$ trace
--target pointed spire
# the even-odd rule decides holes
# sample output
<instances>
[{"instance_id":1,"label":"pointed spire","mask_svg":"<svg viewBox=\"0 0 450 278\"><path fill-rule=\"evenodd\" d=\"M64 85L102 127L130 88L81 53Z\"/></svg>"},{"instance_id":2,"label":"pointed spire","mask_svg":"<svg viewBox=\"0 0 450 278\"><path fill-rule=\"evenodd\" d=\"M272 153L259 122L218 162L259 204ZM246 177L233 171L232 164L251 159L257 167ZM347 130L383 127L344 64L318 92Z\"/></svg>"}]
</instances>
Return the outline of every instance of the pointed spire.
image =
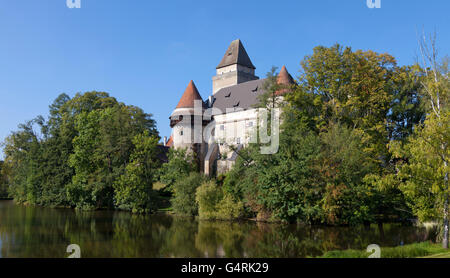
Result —
<instances>
[{"instance_id":1,"label":"pointed spire","mask_svg":"<svg viewBox=\"0 0 450 278\"><path fill-rule=\"evenodd\" d=\"M294 80L290 74L288 72L284 64L280 71L277 77L277 83L280 84L287 85L291 85L295 84Z\"/></svg>"},{"instance_id":2,"label":"pointed spire","mask_svg":"<svg viewBox=\"0 0 450 278\"><path fill-rule=\"evenodd\" d=\"M289 92L291 86L295 84L295 82L291 75L288 72L285 66L283 65L277 77L277 83L280 85L282 85L280 90L275 93L277 95L282 95L288 92Z\"/></svg>"},{"instance_id":3,"label":"pointed spire","mask_svg":"<svg viewBox=\"0 0 450 278\"><path fill-rule=\"evenodd\" d=\"M191 80L188 85L179 102L176 108L193 108L194 106L194 101L196 100L200 100L203 102L202 98L199 93L193 81Z\"/></svg>"},{"instance_id":4,"label":"pointed spire","mask_svg":"<svg viewBox=\"0 0 450 278\"><path fill-rule=\"evenodd\" d=\"M255 67L252 63L243 45L239 39L232 41L221 61L217 67L216 66L217 69L225 67L230 65L237 64L250 68L255 69Z\"/></svg>"}]
</instances>

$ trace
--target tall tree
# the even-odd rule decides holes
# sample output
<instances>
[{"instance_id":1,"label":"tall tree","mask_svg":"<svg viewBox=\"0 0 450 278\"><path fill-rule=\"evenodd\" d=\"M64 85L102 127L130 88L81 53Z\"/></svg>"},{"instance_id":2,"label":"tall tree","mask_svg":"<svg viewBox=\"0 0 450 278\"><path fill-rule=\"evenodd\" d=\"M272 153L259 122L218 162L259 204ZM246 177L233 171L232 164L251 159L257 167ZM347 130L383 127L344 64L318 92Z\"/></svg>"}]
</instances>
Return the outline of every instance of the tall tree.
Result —
<instances>
[{"instance_id":1,"label":"tall tree","mask_svg":"<svg viewBox=\"0 0 450 278\"><path fill-rule=\"evenodd\" d=\"M72 184L68 188L68 195L71 201L80 208L114 207L114 191L113 184L124 172L134 148L133 139L137 134L147 131L149 135L157 136L157 132L150 116L137 107L125 105L105 98L105 102L101 101L101 108L89 111L82 111L76 118L75 127L77 134L73 141L74 150L69 159L69 164L75 171Z\"/></svg>"},{"instance_id":2,"label":"tall tree","mask_svg":"<svg viewBox=\"0 0 450 278\"><path fill-rule=\"evenodd\" d=\"M58 96L49 108L49 118L45 120L39 116L33 120L19 126L19 130L8 136L5 142L5 169L8 169L8 178L11 196L18 202L48 206L68 206L84 208L113 207L114 194L113 183L124 173L135 146L132 141L135 135L148 132L149 136L158 137L155 124L150 114L144 113L140 108L119 103L116 99L103 92L94 91L76 95L72 100L65 93Z\"/></svg>"},{"instance_id":3,"label":"tall tree","mask_svg":"<svg viewBox=\"0 0 450 278\"><path fill-rule=\"evenodd\" d=\"M423 220L437 218L442 220L442 244L444 248L448 248L449 234L449 200L450 192L448 182L450 152L449 148L450 134L450 108L449 104L450 92L450 86L448 64L448 56L439 63L436 46L436 35L431 35L428 40L424 34L420 39L419 43L422 59L422 67L416 66L423 78L421 82L423 94L427 101L428 109L424 124L416 127L414 134L402 148L397 144L393 146L394 152L398 157L406 157L406 161L400 166L399 177L402 181L404 193L408 196L415 213Z\"/></svg>"},{"instance_id":4,"label":"tall tree","mask_svg":"<svg viewBox=\"0 0 450 278\"><path fill-rule=\"evenodd\" d=\"M152 187L157 177L157 171L160 166L160 149L158 145L159 138L155 136L149 136L148 130L144 133L136 135L133 140L134 149L129 162L125 170L125 174L119 177L117 181L114 183L115 197L114 197L116 206L122 209L130 210L136 213L143 213L153 211L156 207L156 196Z\"/></svg>"}]
</instances>

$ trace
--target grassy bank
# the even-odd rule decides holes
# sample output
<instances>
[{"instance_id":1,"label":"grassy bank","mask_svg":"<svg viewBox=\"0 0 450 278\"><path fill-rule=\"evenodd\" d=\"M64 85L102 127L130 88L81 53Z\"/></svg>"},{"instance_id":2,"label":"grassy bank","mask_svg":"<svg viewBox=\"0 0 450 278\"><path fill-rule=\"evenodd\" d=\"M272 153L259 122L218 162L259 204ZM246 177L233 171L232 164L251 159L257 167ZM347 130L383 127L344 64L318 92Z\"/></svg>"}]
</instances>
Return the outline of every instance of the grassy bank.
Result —
<instances>
[{"instance_id":1,"label":"grassy bank","mask_svg":"<svg viewBox=\"0 0 450 278\"><path fill-rule=\"evenodd\" d=\"M439 258L450 258L450 250L443 249L440 244L436 244L428 242L423 242L421 243L417 243L394 247L381 247L381 258L416 258L420 257ZM338 250L326 252L321 258L367 258L371 254L363 250L354 250L351 249L347 250Z\"/></svg>"}]
</instances>

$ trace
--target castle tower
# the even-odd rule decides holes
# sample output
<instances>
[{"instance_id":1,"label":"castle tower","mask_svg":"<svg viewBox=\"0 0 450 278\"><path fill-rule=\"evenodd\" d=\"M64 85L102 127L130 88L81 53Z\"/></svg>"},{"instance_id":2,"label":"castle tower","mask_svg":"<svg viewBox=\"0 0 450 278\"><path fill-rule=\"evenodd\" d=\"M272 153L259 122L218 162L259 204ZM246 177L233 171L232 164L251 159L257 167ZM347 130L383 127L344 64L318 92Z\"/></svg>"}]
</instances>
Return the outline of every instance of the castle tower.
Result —
<instances>
[{"instance_id":1,"label":"castle tower","mask_svg":"<svg viewBox=\"0 0 450 278\"><path fill-rule=\"evenodd\" d=\"M255 76L255 67L252 63L243 45L239 39L232 41L221 61L216 68L216 76L212 77L213 83L213 94L223 88L231 86L249 81L259 79L259 77Z\"/></svg>"},{"instance_id":2,"label":"castle tower","mask_svg":"<svg viewBox=\"0 0 450 278\"><path fill-rule=\"evenodd\" d=\"M191 80L188 85L175 109L169 118L170 120L170 125L172 129L172 134L171 138L173 142L172 145L175 148L185 148L194 153L199 161L203 161L207 146L203 141L203 127L207 125L208 122L203 120L203 114L206 108L205 104L202 99L193 81ZM202 163L199 163L201 169Z\"/></svg>"},{"instance_id":3,"label":"castle tower","mask_svg":"<svg viewBox=\"0 0 450 278\"><path fill-rule=\"evenodd\" d=\"M295 84L296 84L294 80L290 74L288 72L285 66L283 65L277 77L277 84L281 85L282 87L278 92L277 90L276 95L282 95L290 90L290 87Z\"/></svg>"}]
</instances>

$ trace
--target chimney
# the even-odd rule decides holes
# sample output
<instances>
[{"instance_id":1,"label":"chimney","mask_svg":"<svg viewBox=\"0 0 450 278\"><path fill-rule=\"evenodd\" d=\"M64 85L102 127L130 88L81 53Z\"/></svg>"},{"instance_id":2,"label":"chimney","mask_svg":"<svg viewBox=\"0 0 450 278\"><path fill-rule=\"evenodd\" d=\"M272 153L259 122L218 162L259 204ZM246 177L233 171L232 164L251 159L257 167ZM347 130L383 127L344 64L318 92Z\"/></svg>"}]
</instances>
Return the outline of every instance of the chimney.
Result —
<instances>
[{"instance_id":1,"label":"chimney","mask_svg":"<svg viewBox=\"0 0 450 278\"><path fill-rule=\"evenodd\" d=\"M167 136L164 136L163 141L163 146L166 146L167 144Z\"/></svg>"}]
</instances>

